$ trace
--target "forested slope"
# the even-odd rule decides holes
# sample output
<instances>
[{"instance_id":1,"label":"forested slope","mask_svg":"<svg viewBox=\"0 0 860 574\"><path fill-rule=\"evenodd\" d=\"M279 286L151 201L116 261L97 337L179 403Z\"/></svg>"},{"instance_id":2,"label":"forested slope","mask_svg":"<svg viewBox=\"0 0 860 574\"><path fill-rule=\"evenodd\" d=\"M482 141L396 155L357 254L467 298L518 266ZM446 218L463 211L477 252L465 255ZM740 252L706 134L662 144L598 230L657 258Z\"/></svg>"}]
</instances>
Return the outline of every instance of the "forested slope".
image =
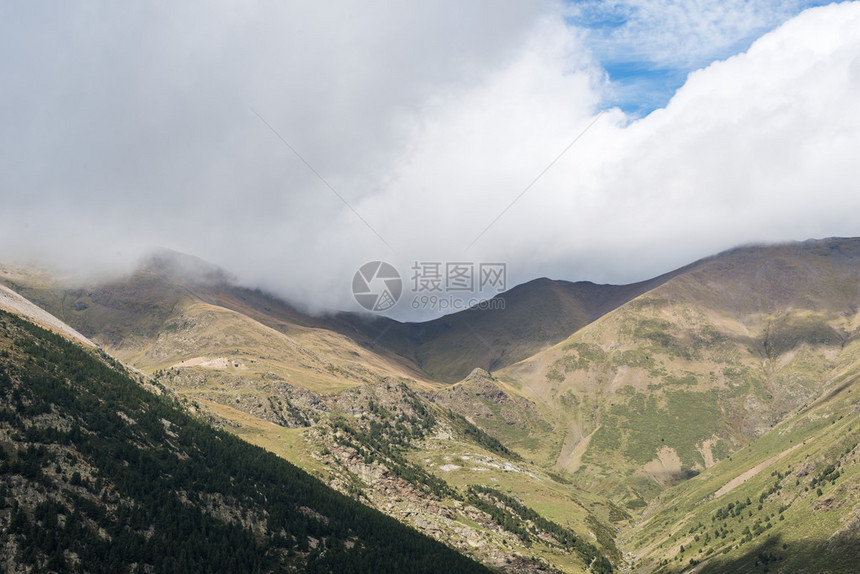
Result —
<instances>
[{"instance_id":1,"label":"forested slope","mask_svg":"<svg viewBox=\"0 0 860 574\"><path fill-rule=\"evenodd\" d=\"M5 312L0 312L0 553L2 568L58 571L257 572L286 571L391 572L484 571L482 567L450 549L334 491L282 459L194 419L176 407L168 396L151 392L132 379L120 365Z\"/></svg>"}]
</instances>

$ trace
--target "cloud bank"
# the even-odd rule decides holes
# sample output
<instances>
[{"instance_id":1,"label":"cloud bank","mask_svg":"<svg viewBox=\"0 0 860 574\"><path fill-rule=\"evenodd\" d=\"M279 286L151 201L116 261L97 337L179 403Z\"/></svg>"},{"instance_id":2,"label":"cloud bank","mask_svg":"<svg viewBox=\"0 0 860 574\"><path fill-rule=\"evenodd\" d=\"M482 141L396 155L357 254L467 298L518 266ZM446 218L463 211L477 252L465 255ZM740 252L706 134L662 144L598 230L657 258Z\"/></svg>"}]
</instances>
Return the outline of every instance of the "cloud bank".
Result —
<instances>
[{"instance_id":1,"label":"cloud bank","mask_svg":"<svg viewBox=\"0 0 860 574\"><path fill-rule=\"evenodd\" d=\"M354 271L367 260L389 260L406 276L414 261L502 261L508 264L509 285L539 276L612 282L641 280L740 243L857 234L860 107L860 3L847 3L810 9L794 17L760 11L761 18L704 16L693 24L673 15L647 42L643 26L631 17L615 28L617 50L642 46L635 58L663 63L718 55L734 42L788 19L740 53L696 69L665 107L637 120L610 106L616 89L601 58L608 49L571 15L574 5L517 2L501 11L494 2L404 7L396 3L288 4L188 3L179 8L115 6L97 2L79 6L8 4L0 10L0 74L5 80L0 99L0 257L60 261L79 269L126 268L155 244L191 253L227 268L247 284L261 286L314 309L356 308L349 289ZM635 12L644 23L661 10L658 2L641 2ZM524 194L526 187L581 133L582 137ZM676 44L666 43L665 31L689 30Z\"/></svg>"}]
</instances>

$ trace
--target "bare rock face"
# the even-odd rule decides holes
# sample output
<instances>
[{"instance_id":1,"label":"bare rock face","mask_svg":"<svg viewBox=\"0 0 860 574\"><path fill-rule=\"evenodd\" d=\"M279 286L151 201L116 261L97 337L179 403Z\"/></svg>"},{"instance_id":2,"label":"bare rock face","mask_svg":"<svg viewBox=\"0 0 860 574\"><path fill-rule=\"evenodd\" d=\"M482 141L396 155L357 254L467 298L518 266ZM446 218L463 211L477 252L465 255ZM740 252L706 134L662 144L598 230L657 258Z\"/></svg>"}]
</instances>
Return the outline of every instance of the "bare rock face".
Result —
<instances>
[{"instance_id":1,"label":"bare rock face","mask_svg":"<svg viewBox=\"0 0 860 574\"><path fill-rule=\"evenodd\" d=\"M499 419L511 425L539 425L541 422L533 401L507 393L493 376L483 369L475 368L464 381L433 394L430 398L433 402L444 406L476 423L481 419Z\"/></svg>"},{"instance_id":2,"label":"bare rock face","mask_svg":"<svg viewBox=\"0 0 860 574\"><path fill-rule=\"evenodd\" d=\"M231 407L264 420L289 428L309 427L317 423L321 415L330 409L321 396L305 388L287 383L274 374L262 381L246 376L201 369L194 366L173 368L156 373L155 380L171 389L203 389L196 393L200 398Z\"/></svg>"},{"instance_id":3,"label":"bare rock face","mask_svg":"<svg viewBox=\"0 0 860 574\"><path fill-rule=\"evenodd\" d=\"M384 409L382 411L412 416L416 416L418 410L422 410L420 406L421 400L415 391L413 391L402 381L390 377L349 389L339 394L334 402L333 409L354 417Z\"/></svg>"},{"instance_id":4,"label":"bare rock face","mask_svg":"<svg viewBox=\"0 0 860 574\"><path fill-rule=\"evenodd\" d=\"M71 327L29 301L4 285L0 284L0 308L19 315L36 324L90 347L96 346L93 342Z\"/></svg>"},{"instance_id":5,"label":"bare rock face","mask_svg":"<svg viewBox=\"0 0 860 574\"><path fill-rule=\"evenodd\" d=\"M411 448L426 449L440 432L451 433L450 422L431 406L429 399L397 379L387 378L347 390L326 399L334 421L323 420L305 434L321 448L314 456L324 464L329 474L330 485L452 547L504 572L534 572L553 571L544 560L525 556L528 550L517 536L501 527L490 515L444 490L437 492L429 490L425 481L440 478L432 474L416 475L409 457L402 455ZM514 404L513 400L492 382L491 376L485 371L477 370L474 378L487 380L482 396L493 397L502 404ZM503 461L496 461L496 468L502 468Z\"/></svg>"}]
</instances>

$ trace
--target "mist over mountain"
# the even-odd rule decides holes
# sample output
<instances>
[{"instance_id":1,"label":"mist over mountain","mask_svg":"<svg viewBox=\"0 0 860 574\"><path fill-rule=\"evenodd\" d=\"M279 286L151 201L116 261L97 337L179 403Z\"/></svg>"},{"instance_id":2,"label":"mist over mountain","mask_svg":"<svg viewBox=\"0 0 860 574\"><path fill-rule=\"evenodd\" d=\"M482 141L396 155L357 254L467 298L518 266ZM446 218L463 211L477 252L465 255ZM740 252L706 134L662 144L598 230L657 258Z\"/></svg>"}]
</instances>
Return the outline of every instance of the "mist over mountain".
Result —
<instances>
[{"instance_id":1,"label":"mist over mountain","mask_svg":"<svg viewBox=\"0 0 860 574\"><path fill-rule=\"evenodd\" d=\"M204 4L119 11L110 4L8 7L0 24L7 57L0 64L4 85L0 150L0 256L54 262L73 270L129 270L154 244L194 254L236 274L241 284L265 289L314 311L359 310L349 289L354 272L367 261L388 261L407 279L414 262L506 262L511 286L539 277L625 285L664 273L707 255L747 242L857 235L852 213L857 212L858 84L856 80L858 3L756 1L677 5L662 3L529 3L504 11L483 3L361 9L347 2L316 7ZM426 319L406 307L394 311L400 320Z\"/></svg>"},{"instance_id":2,"label":"mist over mountain","mask_svg":"<svg viewBox=\"0 0 860 574\"><path fill-rule=\"evenodd\" d=\"M25 3L12 1L0 6L0 568L9 572L446 572L679 574L683 572L852 573L860 562L860 180L860 1L776 0L538 0L500 5L489 1L272 3L189 0L181 4Z\"/></svg>"}]
</instances>

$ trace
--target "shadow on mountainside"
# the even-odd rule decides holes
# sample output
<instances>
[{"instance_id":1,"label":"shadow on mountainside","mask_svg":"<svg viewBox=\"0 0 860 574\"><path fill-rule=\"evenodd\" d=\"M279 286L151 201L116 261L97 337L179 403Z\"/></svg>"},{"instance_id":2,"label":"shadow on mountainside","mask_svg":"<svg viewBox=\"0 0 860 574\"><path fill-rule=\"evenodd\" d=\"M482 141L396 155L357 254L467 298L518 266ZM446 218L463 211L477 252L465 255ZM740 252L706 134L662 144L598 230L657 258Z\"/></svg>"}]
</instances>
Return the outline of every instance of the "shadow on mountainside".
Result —
<instances>
[{"instance_id":1,"label":"shadow on mountainside","mask_svg":"<svg viewBox=\"0 0 860 574\"><path fill-rule=\"evenodd\" d=\"M856 573L860 564L860 519L855 518L849 526L827 540L785 541L781 535L772 537L760 544L750 547L742 556L730 557L715 555L696 563L695 557L687 557L680 563L671 563L655 571L670 573L692 572L699 573L759 573L788 574L800 573L819 574Z\"/></svg>"}]
</instances>

